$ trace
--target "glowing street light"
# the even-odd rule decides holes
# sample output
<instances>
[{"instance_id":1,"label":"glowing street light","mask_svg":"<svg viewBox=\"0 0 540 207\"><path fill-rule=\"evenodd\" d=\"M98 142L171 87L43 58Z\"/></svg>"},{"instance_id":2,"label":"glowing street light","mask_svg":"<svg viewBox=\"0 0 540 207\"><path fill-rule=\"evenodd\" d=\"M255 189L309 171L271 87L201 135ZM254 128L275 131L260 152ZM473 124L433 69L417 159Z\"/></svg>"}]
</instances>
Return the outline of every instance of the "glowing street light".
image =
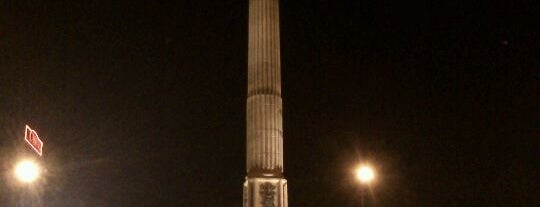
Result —
<instances>
[{"instance_id":1,"label":"glowing street light","mask_svg":"<svg viewBox=\"0 0 540 207\"><path fill-rule=\"evenodd\" d=\"M34 162L30 160L26 160L19 162L15 167L15 177L20 181L24 183L31 183L35 181L39 178L40 172L39 166Z\"/></svg>"},{"instance_id":2,"label":"glowing street light","mask_svg":"<svg viewBox=\"0 0 540 207\"><path fill-rule=\"evenodd\" d=\"M356 171L356 177L361 183L368 184L372 182L374 180L375 176L374 170L369 166L365 165L364 166L360 166Z\"/></svg>"},{"instance_id":3,"label":"glowing street light","mask_svg":"<svg viewBox=\"0 0 540 207\"><path fill-rule=\"evenodd\" d=\"M362 184L363 184L360 189L361 205L363 207L365 206L364 203L365 198L366 194L366 187L370 187L369 183L370 184L374 181L375 177L375 173L374 169L370 166L366 164L362 165L361 165L356 169L355 174L358 181Z\"/></svg>"}]
</instances>

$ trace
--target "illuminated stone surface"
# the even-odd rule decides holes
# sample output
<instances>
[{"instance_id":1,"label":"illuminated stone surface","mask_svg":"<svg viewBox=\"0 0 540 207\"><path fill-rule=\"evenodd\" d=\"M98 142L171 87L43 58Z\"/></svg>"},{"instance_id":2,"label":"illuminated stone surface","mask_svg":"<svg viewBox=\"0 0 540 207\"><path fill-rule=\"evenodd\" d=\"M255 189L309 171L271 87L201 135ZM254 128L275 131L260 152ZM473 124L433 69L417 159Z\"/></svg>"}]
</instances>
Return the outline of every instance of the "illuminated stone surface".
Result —
<instances>
[{"instance_id":1,"label":"illuminated stone surface","mask_svg":"<svg viewBox=\"0 0 540 207\"><path fill-rule=\"evenodd\" d=\"M280 60L279 15L279 0L249 0L248 78L247 112L247 158L246 162L247 170L247 176L244 185L244 207L287 207L287 183L283 175L283 135L282 112Z\"/></svg>"}]
</instances>

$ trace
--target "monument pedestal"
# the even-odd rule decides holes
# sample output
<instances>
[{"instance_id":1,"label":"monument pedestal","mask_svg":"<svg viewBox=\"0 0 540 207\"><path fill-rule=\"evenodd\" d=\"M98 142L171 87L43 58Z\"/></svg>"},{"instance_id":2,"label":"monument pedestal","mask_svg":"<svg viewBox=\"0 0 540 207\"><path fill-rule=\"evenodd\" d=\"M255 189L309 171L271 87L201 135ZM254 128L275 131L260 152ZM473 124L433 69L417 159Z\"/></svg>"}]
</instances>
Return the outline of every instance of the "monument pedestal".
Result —
<instances>
[{"instance_id":1,"label":"monument pedestal","mask_svg":"<svg viewBox=\"0 0 540 207\"><path fill-rule=\"evenodd\" d=\"M243 207L287 207L287 180L283 178L265 177L247 177L244 183L243 198Z\"/></svg>"}]
</instances>

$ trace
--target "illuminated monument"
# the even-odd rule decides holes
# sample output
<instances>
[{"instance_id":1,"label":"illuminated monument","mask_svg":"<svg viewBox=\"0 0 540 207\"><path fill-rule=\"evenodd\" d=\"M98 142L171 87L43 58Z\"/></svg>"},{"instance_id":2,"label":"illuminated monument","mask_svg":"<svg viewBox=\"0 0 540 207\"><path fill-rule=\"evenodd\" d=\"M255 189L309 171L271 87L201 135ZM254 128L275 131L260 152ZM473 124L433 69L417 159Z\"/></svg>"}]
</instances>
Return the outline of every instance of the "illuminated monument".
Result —
<instances>
[{"instance_id":1,"label":"illuminated monument","mask_svg":"<svg viewBox=\"0 0 540 207\"><path fill-rule=\"evenodd\" d=\"M287 207L287 182L283 174L283 136L282 111L280 63L279 13L279 0L249 0L248 81L247 104L247 174L244 186L244 207Z\"/></svg>"}]
</instances>

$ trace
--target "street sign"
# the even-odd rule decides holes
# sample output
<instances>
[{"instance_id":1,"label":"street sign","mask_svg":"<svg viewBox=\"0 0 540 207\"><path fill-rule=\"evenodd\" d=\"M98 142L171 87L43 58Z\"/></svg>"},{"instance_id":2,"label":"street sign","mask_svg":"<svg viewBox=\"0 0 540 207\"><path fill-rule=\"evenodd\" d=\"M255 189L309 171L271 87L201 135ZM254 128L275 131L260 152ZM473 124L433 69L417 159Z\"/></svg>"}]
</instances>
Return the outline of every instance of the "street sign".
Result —
<instances>
[{"instance_id":1,"label":"street sign","mask_svg":"<svg viewBox=\"0 0 540 207\"><path fill-rule=\"evenodd\" d=\"M25 135L25 141L41 156L42 156L42 152L43 142L40 140L38 135L35 130L33 130L27 125L26 124Z\"/></svg>"}]
</instances>

